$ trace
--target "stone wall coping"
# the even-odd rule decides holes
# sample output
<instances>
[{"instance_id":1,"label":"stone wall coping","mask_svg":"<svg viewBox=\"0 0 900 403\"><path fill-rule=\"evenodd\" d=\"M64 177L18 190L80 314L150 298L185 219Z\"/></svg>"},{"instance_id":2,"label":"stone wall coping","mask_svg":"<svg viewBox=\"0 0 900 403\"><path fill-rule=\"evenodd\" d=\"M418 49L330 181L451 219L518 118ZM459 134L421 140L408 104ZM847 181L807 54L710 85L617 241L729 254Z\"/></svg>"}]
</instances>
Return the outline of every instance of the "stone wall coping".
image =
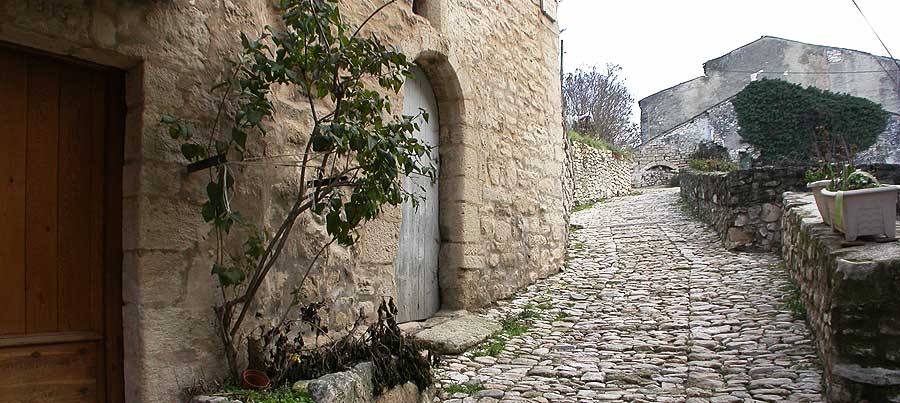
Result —
<instances>
[{"instance_id":1,"label":"stone wall coping","mask_svg":"<svg viewBox=\"0 0 900 403\"><path fill-rule=\"evenodd\" d=\"M802 219L801 230L808 233L824 245L838 260L837 271L849 275L858 275L853 272L861 270L870 269L884 263L900 261L900 242L887 242L881 243L867 242L863 245L851 247L842 247L845 239L841 233L832 231L830 226L823 222L811 193L785 192L783 196L786 214L793 214ZM900 228L900 222L897 222L898 228Z\"/></svg>"},{"instance_id":2,"label":"stone wall coping","mask_svg":"<svg viewBox=\"0 0 900 403\"><path fill-rule=\"evenodd\" d=\"M896 370L881 368L870 368L864 367L854 364L839 364L834 366L833 374L860 383L882 386L900 385L900 370Z\"/></svg>"}]
</instances>

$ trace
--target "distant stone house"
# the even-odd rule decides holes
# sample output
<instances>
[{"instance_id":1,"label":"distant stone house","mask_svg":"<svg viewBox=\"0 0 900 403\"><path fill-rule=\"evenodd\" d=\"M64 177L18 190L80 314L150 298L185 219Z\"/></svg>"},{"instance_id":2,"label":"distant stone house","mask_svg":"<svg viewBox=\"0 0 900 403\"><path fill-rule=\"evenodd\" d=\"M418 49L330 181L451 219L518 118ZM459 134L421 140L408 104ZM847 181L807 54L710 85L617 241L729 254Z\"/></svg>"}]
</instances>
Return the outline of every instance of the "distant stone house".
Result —
<instances>
[{"instance_id":1,"label":"distant stone house","mask_svg":"<svg viewBox=\"0 0 900 403\"><path fill-rule=\"evenodd\" d=\"M217 378L226 372L211 308L220 296L210 271L212 238L197 209L203 195L197 180L186 174L185 162L159 122L164 113L175 113L202 122L212 120L215 102L208 90L239 48L238 33L257 34L265 24L278 24L278 13L268 0L76 2L11 1L0 6L0 235L0 374L0 401L171 402L196 378ZM424 308L406 319L423 319L438 309L480 308L558 270L563 264L567 237L566 138L562 132L559 78L559 44L554 1L526 0L491 2L456 0L427 0L393 3L371 22L370 29L416 61L419 68L395 103L430 110L435 118L429 128L439 143L439 180L431 208L424 213L431 235L401 242L401 227L412 210L392 209L362 230L360 242L351 249L331 248L326 269L314 274L311 299L323 299L330 307L327 320L335 330L352 323L360 312L370 318L384 295ZM292 280L326 233L303 217L278 267L264 288L258 313L263 319L282 308ZM297 173L291 168L268 167L246 171L248 187L234 200L256 220L272 220L289 205L280 186ZM287 136L302 133L304 109L287 94L276 94L279 120L261 147L267 155L295 152L297 140ZM426 262L415 275L429 275L421 287L398 276L397 256L420 242L433 242L414 262ZM345 17L358 24L383 1L341 1ZM403 301L422 296L429 301Z\"/></svg>"},{"instance_id":2,"label":"distant stone house","mask_svg":"<svg viewBox=\"0 0 900 403\"><path fill-rule=\"evenodd\" d=\"M892 59L854 50L815 45L775 37L766 36L703 64L705 75L661 91L640 100L642 144L639 148L634 177L635 183L652 184L659 182L659 172L671 172L686 165L688 155L703 141L712 141L727 147L733 159L737 161L743 153L751 153L750 147L740 137L736 114L730 100L753 80L765 78L786 80L798 84L866 98L880 104L892 116L888 127L874 146L858 155L863 162L900 162L900 72Z\"/></svg>"}]
</instances>

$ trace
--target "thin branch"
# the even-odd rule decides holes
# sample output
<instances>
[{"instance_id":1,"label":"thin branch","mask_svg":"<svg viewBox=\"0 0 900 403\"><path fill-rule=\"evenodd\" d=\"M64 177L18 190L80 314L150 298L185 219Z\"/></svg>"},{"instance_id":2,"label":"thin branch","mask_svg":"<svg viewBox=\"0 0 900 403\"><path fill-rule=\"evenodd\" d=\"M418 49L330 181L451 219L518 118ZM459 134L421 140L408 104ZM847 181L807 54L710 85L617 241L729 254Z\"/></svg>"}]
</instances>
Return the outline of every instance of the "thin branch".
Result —
<instances>
[{"instance_id":1,"label":"thin branch","mask_svg":"<svg viewBox=\"0 0 900 403\"><path fill-rule=\"evenodd\" d=\"M378 8L364 20L362 24L356 29L351 37L351 40L355 38L362 29L373 17L379 13L388 6L394 3L397 0L391 0L386 3Z\"/></svg>"},{"instance_id":2,"label":"thin branch","mask_svg":"<svg viewBox=\"0 0 900 403\"><path fill-rule=\"evenodd\" d=\"M333 237L329 242L322 246L310 262L307 267L302 278L298 284L295 288L295 292L301 291L303 287L306 280L315 264L319 259L323 252L337 240ZM282 327L285 323L292 308L296 306L295 304L290 304L282 316L277 327L278 328Z\"/></svg>"}]
</instances>

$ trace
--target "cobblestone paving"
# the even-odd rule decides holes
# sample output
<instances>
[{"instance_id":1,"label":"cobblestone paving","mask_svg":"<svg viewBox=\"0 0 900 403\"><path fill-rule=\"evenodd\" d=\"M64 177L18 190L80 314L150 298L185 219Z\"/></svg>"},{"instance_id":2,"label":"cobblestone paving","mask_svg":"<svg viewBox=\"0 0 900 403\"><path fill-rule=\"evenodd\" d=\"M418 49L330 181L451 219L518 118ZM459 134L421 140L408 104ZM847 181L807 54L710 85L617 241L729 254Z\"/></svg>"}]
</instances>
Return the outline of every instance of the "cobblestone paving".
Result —
<instances>
[{"instance_id":1,"label":"cobblestone paving","mask_svg":"<svg viewBox=\"0 0 900 403\"><path fill-rule=\"evenodd\" d=\"M584 227L573 233L567 270L531 287L511 301L505 301L483 314L497 320L526 310L527 333L507 339L505 347L495 356L469 353L446 359L437 374L444 391L434 400L452 403L544 402L673 402L696 403L778 402L821 402L821 370L805 322L794 318L784 301L791 287L775 255L730 253L721 247L713 231L684 215L679 208L677 189L662 189L608 201L573 215L573 224Z\"/></svg>"}]
</instances>

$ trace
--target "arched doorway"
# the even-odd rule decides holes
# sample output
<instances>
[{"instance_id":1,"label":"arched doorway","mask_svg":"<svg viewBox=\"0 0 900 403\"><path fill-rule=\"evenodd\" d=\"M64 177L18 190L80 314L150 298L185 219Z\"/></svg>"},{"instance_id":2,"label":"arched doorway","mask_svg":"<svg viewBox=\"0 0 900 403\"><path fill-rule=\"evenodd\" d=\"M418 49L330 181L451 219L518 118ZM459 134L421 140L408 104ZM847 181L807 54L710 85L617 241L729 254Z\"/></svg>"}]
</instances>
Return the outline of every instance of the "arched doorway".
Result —
<instances>
[{"instance_id":1,"label":"arched doorway","mask_svg":"<svg viewBox=\"0 0 900 403\"><path fill-rule=\"evenodd\" d=\"M439 226L439 200L438 183L430 178L416 175L404 178L403 186L406 190L419 198L418 206L411 199L403 203L398 252L395 262L398 318L399 323L430 318L440 307L440 296L438 274L438 266L441 241ZM413 76L408 78L404 86L403 115L418 115L422 109L428 114L429 120L419 119L419 131L414 135L433 148L432 155L434 165L439 171L439 115L437 103L431 84L424 72L418 66L412 69Z\"/></svg>"},{"instance_id":2,"label":"arched doorway","mask_svg":"<svg viewBox=\"0 0 900 403\"><path fill-rule=\"evenodd\" d=\"M667 164L654 163L643 171L640 184L642 187L663 186L670 186L674 178L677 174L677 169Z\"/></svg>"}]
</instances>

